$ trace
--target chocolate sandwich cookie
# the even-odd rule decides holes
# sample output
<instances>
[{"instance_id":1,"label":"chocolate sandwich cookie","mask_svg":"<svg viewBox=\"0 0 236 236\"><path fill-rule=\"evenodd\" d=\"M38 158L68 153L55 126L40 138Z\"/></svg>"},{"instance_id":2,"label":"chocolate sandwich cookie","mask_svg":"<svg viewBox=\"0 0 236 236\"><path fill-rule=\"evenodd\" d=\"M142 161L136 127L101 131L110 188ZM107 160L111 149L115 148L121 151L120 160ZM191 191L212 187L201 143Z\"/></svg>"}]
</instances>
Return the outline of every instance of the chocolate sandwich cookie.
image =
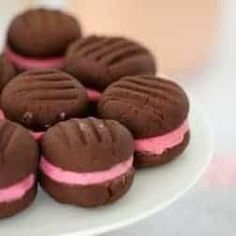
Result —
<instances>
[{"instance_id":1,"label":"chocolate sandwich cookie","mask_svg":"<svg viewBox=\"0 0 236 236\"><path fill-rule=\"evenodd\" d=\"M0 218L11 216L21 211L27 207L31 204L35 197L37 188L36 173L37 166L38 162L39 153L38 146L26 129L21 126L16 124L9 121L0 121Z\"/></svg>"},{"instance_id":2,"label":"chocolate sandwich cookie","mask_svg":"<svg viewBox=\"0 0 236 236\"><path fill-rule=\"evenodd\" d=\"M131 133L123 126L116 121L108 120L102 120L94 118L89 118L85 119L73 119L59 123L48 130L43 137L41 144L42 154L40 165L40 183L43 189L52 197L59 202L87 207L96 206L113 202L125 194L131 186L134 175L133 160L133 139Z\"/></svg>"},{"instance_id":3,"label":"chocolate sandwich cookie","mask_svg":"<svg viewBox=\"0 0 236 236\"><path fill-rule=\"evenodd\" d=\"M64 64L64 55L68 45L76 39L81 37L81 32L80 27L75 18L61 11L57 10L40 8L36 9L30 9L16 16L10 24L7 35L6 49L5 51L7 58L15 64L19 70L36 69L61 68Z\"/></svg>"},{"instance_id":4,"label":"chocolate sandwich cookie","mask_svg":"<svg viewBox=\"0 0 236 236\"><path fill-rule=\"evenodd\" d=\"M2 109L6 117L10 120L17 122L34 131L44 131L52 125L60 121L68 119L72 117L79 117L85 114L88 103L88 99L84 87L75 79L72 76L60 71L50 69L52 70L32 70L20 74L8 83L4 88L1 95L1 101Z\"/></svg>"},{"instance_id":5,"label":"chocolate sandwich cookie","mask_svg":"<svg viewBox=\"0 0 236 236\"><path fill-rule=\"evenodd\" d=\"M0 93L1 91L6 84L16 75L16 71L13 65L6 59L4 55L0 55Z\"/></svg>"},{"instance_id":6,"label":"chocolate sandwich cookie","mask_svg":"<svg viewBox=\"0 0 236 236\"><path fill-rule=\"evenodd\" d=\"M135 157L134 162L136 167L145 167L164 164L178 156L186 147L189 141L189 133L188 120L189 104L187 96L181 87L175 83L165 79L148 76L134 76L132 77L125 77L111 85L105 90L98 104L98 112L101 117L108 119L113 119L118 121L125 125L133 133L135 140Z\"/></svg>"},{"instance_id":7,"label":"chocolate sandwich cookie","mask_svg":"<svg viewBox=\"0 0 236 236\"><path fill-rule=\"evenodd\" d=\"M155 62L154 58L148 49L138 43L131 40L120 37L112 37L91 36L75 41L68 49L66 55L66 62L65 69L79 80L88 88L88 92L92 101L97 101L101 95L100 92L113 82L124 76L129 75L147 74L154 75L156 71Z\"/></svg>"}]
</instances>

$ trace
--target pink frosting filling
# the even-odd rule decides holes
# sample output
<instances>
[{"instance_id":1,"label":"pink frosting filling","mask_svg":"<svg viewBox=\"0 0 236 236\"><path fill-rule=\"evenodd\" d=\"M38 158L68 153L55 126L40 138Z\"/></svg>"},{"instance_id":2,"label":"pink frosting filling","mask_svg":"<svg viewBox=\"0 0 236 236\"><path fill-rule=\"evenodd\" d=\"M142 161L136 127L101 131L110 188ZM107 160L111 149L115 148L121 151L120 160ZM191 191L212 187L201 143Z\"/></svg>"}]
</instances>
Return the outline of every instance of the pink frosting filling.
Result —
<instances>
[{"instance_id":1,"label":"pink frosting filling","mask_svg":"<svg viewBox=\"0 0 236 236\"><path fill-rule=\"evenodd\" d=\"M29 130L30 133L36 141L40 140L45 132L34 132ZM3 120L7 119L6 118L3 111L0 109L0 121Z\"/></svg>"},{"instance_id":2,"label":"pink frosting filling","mask_svg":"<svg viewBox=\"0 0 236 236\"><path fill-rule=\"evenodd\" d=\"M33 185L35 182L35 176L32 174L30 174L30 175L21 181L9 187L0 189L0 203L4 202L8 202L15 201L23 197L29 189L31 189Z\"/></svg>"},{"instance_id":3,"label":"pink frosting filling","mask_svg":"<svg viewBox=\"0 0 236 236\"><path fill-rule=\"evenodd\" d=\"M102 94L98 91L90 88L86 88L86 91L88 96L91 101L97 102L99 99L101 95Z\"/></svg>"},{"instance_id":4,"label":"pink frosting filling","mask_svg":"<svg viewBox=\"0 0 236 236\"><path fill-rule=\"evenodd\" d=\"M52 57L44 59L40 58L28 57L23 56L16 53L8 47L6 46L5 50L5 54L9 61L10 61L18 66L19 68L24 69L44 69L57 68L61 68L64 64L64 56L58 57Z\"/></svg>"},{"instance_id":5,"label":"pink frosting filling","mask_svg":"<svg viewBox=\"0 0 236 236\"><path fill-rule=\"evenodd\" d=\"M0 120L5 120L6 119L4 114L2 110L0 108Z\"/></svg>"},{"instance_id":6,"label":"pink frosting filling","mask_svg":"<svg viewBox=\"0 0 236 236\"><path fill-rule=\"evenodd\" d=\"M89 185L96 184L108 181L120 176L124 174L132 167L133 161L133 157L131 157L127 160L116 165L109 169L104 171L88 172L78 173L70 171L64 170L61 168L55 166L50 163L43 157L42 156L40 163L40 167L43 172L54 181L71 185Z\"/></svg>"},{"instance_id":7,"label":"pink frosting filling","mask_svg":"<svg viewBox=\"0 0 236 236\"><path fill-rule=\"evenodd\" d=\"M138 151L147 151L154 154L162 154L166 149L171 148L179 144L183 141L184 137L184 136L189 129L188 122L189 121L185 120L182 125L181 125L176 129L164 135L143 139L136 139L135 142L135 149Z\"/></svg>"},{"instance_id":8,"label":"pink frosting filling","mask_svg":"<svg viewBox=\"0 0 236 236\"><path fill-rule=\"evenodd\" d=\"M39 141L41 139L45 132L34 132L30 131L31 134L36 141Z\"/></svg>"}]
</instances>

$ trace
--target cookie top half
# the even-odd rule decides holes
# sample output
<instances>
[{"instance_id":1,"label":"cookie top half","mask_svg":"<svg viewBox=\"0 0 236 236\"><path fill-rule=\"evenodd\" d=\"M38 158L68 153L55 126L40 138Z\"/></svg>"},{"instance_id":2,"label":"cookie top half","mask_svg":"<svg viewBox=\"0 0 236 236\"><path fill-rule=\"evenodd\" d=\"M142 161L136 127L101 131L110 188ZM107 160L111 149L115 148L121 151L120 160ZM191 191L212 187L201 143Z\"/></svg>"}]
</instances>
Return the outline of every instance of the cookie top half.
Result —
<instances>
[{"instance_id":1,"label":"cookie top half","mask_svg":"<svg viewBox=\"0 0 236 236\"><path fill-rule=\"evenodd\" d=\"M57 10L48 9L40 8L28 10L20 14L14 18L9 27L7 37L7 44L16 52L25 56L38 57L59 56L65 53L66 49L70 43L81 36L81 32L80 27L78 23L75 18L61 11Z\"/></svg>"},{"instance_id":2,"label":"cookie top half","mask_svg":"<svg viewBox=\"0 0 236 236\"><path fill-rule=\"evenodd\" d=\"M106 170L112 167L116 164L120 163L130 158L133 154L134 147L133 146L133 139L131 133L122 125L116 121L108 120L103 120L90 117L92 118L80 119L72 119L59 123L48 130L43 137L41 144L42 151L44 158L52 164L65 170L77 172L89 172Z\"/></svg>"},{"instance_id":3,"label":"cookie top half","mask_svg":"<svg viewBox=\"0 0 236 236\"><path fill-rule=\"evenodd\" d=\"M155 59L149 50L140 44L128 39L120 37L89 36L89 37L75 41L68 49L66 55L66 70L87 86L100 90L104 90L108 85L124 76L129 75L147 74L154 75L156 70Z\"/></svg>"},{"instance_id":4,"label":"cookie top half","mask_svg":"<svg viewBox=\"0 0 236 236\"><path fill-rule=\"evenodd\" d=\"M98 105L98 112L101 117L108 119L113 119L119 121L131 130L135 138L144 138L162 135L174 130L184 122L188 115L189 108L189 104L187 96L183 89L175 83L169 80L148 76L135 76L131 77L125 77L109 86L103 93Z\"/></svg>"},{"instance_id":5,"label":"cookie top half","mask_svg":"<svg viewBox=\"0 0 236 236\"><path fill-rule=\"evenodd\" d=\"M5 120L6 121L0 121L0 188L4 188L22 180L30 174L35 174L37 169L39 154L38 146L28 131L21 126L9 121Z\"/></svg>"},{"instance_id":6,"label":"cookie top half","mask_svg":"<svg viewBox=\"0 0 236 236\"><path fill-rule=\"evenodd\" d=\"M20 74L8 83L4 88L1 95L1 106L7 118L13 121L20 123L26 127L36 131L43 131L57 122L68 119L72 117L82 117L86 111L88 104L88 98L84 87L75 79L71 76L63 72L56 70L32 70Z\"/></svg>"}]
</instances>

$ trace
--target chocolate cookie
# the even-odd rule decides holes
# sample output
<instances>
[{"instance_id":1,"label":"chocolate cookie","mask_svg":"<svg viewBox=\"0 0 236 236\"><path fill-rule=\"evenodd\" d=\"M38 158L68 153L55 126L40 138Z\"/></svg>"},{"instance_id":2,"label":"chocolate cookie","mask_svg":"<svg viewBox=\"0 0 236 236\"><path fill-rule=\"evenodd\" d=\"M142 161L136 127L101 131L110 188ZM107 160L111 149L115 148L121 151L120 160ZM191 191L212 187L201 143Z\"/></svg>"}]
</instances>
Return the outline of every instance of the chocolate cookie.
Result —
<instances>
[{"instance_id":1,"label":"chocolate cookie","mask_svg":"<svg viewBox=\"0 0 236 236\"><path fill-rule=\"evenodd\" d=\"M41 175L40 182L43 189L56 200L63 203L78 205L87 207L100 205L112 202L124 195L130 187L134 176L133 159L133 140L129 131L123 126L116 121L108 120L101 120L94 118L88 118L86 119L73 119L59 123L55 126L50 128L45 134L42 140L41 145L43 155L40 162L40 167Z\"/></svg>"},{"instance_id":2,"label":"chocolate cookie","mask_svg":"<svg viewBox=\"0 0 236 236\"><path fill-rule=\"evenodd\" d=\"M12 62L16 64L19 69L56 68L61 67L64 62L64 54L69 44L76 39L81 37L81 32L80 27L75 18L61 11L57 10L40 8L36 9L30 9L16 16L11 23L8 30L7 39L6 55Z\"/></svg>"},{"instance_id":3,"label":"chocolate cookie","mask_svg":"<svg viewBox=\"0 0 236 236\"><path fill-rule=\"evenodd\" d=\"M36 171L38 162L39 152L38 147L36 143L30 135L27 130L20 126L16 124L9 121L1 121L0 124L0 193L0 218L11 216L15 214L29 206L33 200L36 194L37 186L36 176Z\"/></svg>"},{"instance_id":4,"label":"chocolate cookie","mask_svg":"<svg viewBox=\"0 0 236 236\"><path fill-rule=\"evenodd\" d=\"M118 121L125 125L133 134L135 138L135 167L141 167L163 164L173 159L185 149L189 140L189 129L187 120L189 109L189 104L187 96L181 87L175 83L165 79L148 76L125 77L109 86L104 92L98 104L98 114L102 117L108 119L113 119Z\"/></svg>"},{"instance_id":5,"label":"chocolate cookie","mask_svg":"<svg viewBox=\"0 0 236 236\"><path fill-rule=\"evenodd\" d=\"M85 90L79 82L71 76L63 72L56 70L33 70L20 74L6 85L2 92L1 99L2 110L3 110L7 119L20 123L26 127L35 131L43 131L57 122L68 119L72 117L81 117L86 111L88 103L88 98Z\"/></svg>"},{"instance_id":6,"label":"chocolate cookie","mask_svg":"<svg viewBox=\"0 0 236 236\"><path fill-rule=\"evenodd\" d=\"M15 68L14 67L4 56L5 55L0 55L0 93L3 88L10 80L11 79L15 76L16 72Z\"/></svg>"},{"instance_id":7,"label":"chocolate cookie","mask_svg":"<svg viewBox=\"0 0 236 236\"><path fill-rule=\"evenodd\" d=\"M150 74L154 75L156 70L155 65L155 61L149 50L136 42L120 37L110 37L88 36L90 37L75 41L69 48L66 54L66 65L65 67L66 71L72 74L86 86L93 89L100 91L104 90L108 85L126 75Z\"/></svg>"}]
</instances>

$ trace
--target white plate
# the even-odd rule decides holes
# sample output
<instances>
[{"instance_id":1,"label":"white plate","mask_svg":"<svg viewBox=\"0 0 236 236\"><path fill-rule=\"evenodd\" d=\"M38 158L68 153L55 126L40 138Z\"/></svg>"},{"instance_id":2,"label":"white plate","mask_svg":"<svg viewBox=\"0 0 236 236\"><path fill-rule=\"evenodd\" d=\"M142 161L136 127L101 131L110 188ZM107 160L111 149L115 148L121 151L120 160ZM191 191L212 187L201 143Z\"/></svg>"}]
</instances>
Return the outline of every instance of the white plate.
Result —
<instances>
[{"instance_id":1,"label":"white plate","mask_svg":"<svg viewBox=\"0 0 236 236\"><path fill-rule=\"evenodd\" d=\"M130 191L119 201L111 205L92 209L85 209L62 205L57 203L40 191L35 201L31 207L22 213L12 218L0 221L0 235L12 236L10 235L24 236L29 235L33 236L62 235L90 235L108 231L122 227L131 224L160 211L172 203L185 193L189 188L195 184L207 166L212 156L212 150L211 139L208 127L198 107L192 102L192 108L190 114L191 138L190 144L185 152L177 159L171 163L162 167L143 170L137 172L134 183Z\"/></svg>"}]
</instances>

